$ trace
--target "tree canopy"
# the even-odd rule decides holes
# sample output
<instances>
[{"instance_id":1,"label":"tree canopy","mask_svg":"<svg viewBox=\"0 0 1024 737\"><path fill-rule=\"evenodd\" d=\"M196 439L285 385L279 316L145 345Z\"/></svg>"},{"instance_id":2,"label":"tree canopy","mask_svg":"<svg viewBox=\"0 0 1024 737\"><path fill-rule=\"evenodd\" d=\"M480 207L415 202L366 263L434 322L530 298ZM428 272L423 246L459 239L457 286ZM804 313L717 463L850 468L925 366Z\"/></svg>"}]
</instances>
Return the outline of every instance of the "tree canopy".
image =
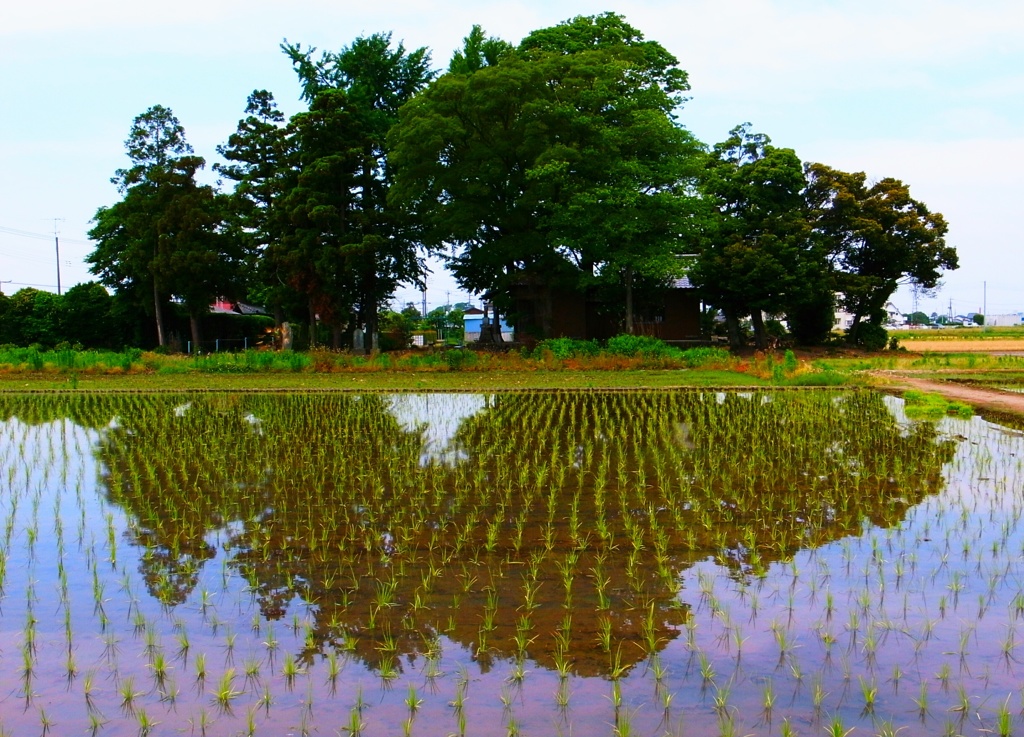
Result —
<instances>
[{"instance_id":1,"label":"tree canopy","mask_svg":"<svg viewBox=\"0 0 1024 737\"><path fill-rule=\"evenodd\" d=\"M455 247L448 265L464 288L503 296L518 282L541 279L551 287L584 285L596 279L610 279L628 288L633 273L664 278L680 270L675 255L691 205L685 192L696 176L700 144L675 121L674 113L688 82L673 56L614 14L579 18L531 34L517 47L504 46L485 64L467 64L484 33L476 27L449 70L406 106L390 140L396 174L395 199L411 210L422 225L422 240L432 248Z\"/></svg>"},{"instance_id":2,"label":"tree canopy","mask_svg":"<svg viewBox=\"0 0 1024 737\"><path fill-rule=\"evenodd\" d=\"M854 325L850 332L855 336L862 319L878 326L884 317L885 303L901 282L908 282L926 289L936 289L943 270L957 269L958 258L954 248L944 243L948 226L941 213L932 213L925 204L911 197L907 185L895 178L884 178L869 186L865 172L846 173L821 164L807 164L808 181L807 196L811 224L835 274L835 290L841 294L841 305L853 315Z\"/></svg>"},{"instance_id":3,"label":"tree canopy","mask_svg":"<svg viewBox=\"0 0 1024 737\"><path fill-rule=\"evenodd\" d=\"M159 344L167 344L162 312L170 301L180 302L192 317L193 338L198 340L200 318L216 296L266 305L279 321L307 322L310 345L330 334L339 348L357 327L376 335L380 316L399 285L423 283L427 254L440 254L462 288L485 295L507 315L521 286L548 296L563 291L596 296L625 332L633 332L635 307L687 273L706 304L724 313L734 345L740 342L740 321L749 318L759 347L767 342L763 315L786 319L798 340L815 343L830 333L836 304L854 314L853 341L864 323L879 327L885 303L902 282L934 290L944 270L957 268L956 251L945 242L947 223L892 177L870 183L864 173L848 173L801 159L744 123L711 148L701 143L682 124L690 79L674 54L614 13L577 17L531 32L516 45L473 26L442 74L433 69L427 48L408 49L385 32L361 37L333 52L284 41L280 47L296 72L302 110L286 118L269 90L253 90L235 132L220 147L215 171L229 183L228 192L196 181L205 162L187 143L183 127L170 110L157 104L135 118L125 145L130 164L114 173L120 201L97 210L90 236L97 244L88 261L103 285L154 317Z\"/></svg>"},{"instance_id":4,"label":"tree canopy","mask_svg":"<svg viewBox=\"0 0 1024 737\"><path fill-rule=\"evenodd\" d=\"M159 345L167 345L163 316L164 304L173 297L181 300L192 317L192 340L199 342L198 320L217 296L231 293L239 253L223 229L222 197L210 186L197 183L196 174L206 161L195 154L185 138L184 129L171 110L157 104L135 118L125 145L132 166L118 170L112 180L123 197L118 203L97 210L89 236L98 244L87 260L102 284L128 295L154 316Z\"/></svg>"}]
</instances>

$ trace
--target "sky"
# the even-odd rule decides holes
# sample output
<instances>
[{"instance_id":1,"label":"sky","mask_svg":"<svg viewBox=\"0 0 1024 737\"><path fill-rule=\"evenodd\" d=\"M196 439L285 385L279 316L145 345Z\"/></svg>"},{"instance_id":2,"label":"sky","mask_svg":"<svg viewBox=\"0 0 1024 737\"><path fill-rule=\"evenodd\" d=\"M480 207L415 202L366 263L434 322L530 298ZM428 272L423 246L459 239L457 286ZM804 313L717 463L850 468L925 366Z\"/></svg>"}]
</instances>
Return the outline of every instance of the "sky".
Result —
<instances>
[{"instance_id":1,"label":"sky","mask_svg":"<svg viewBox=\"0 0 1024 737\"><path fill-rule=\"evenodd\" d=\"M380 0L362 3L312 0L179 0L171 5L114 0L7 2L0 9L0 287L8 295L27 285L56 292L58 264L63 289L91 278L83 258L93 249L86 235L97 209L119 199L110 177L128 162L123 145L134 117L157 103L171 108L184 126L190 144L211 164L217 160L216 149L235 129L252 89L270 89L287 115L302 110L296 76L279 47L282 40L337 51L360 36L389 31L408 48L429 47L436 68L443 68L473 24L514 43L530 32L578 16L614 11L675 55L691 79L690 99L679 112L679 122L709 145L726 138L729 130L744 121L805 161L906 181L913 195L949 221L948 243L959 251L960 269L948 273L936 298L919 298L917 308L929 313L986 311L991 314L1024 311L1024 257L1017 214L1024 187L1024 12L1017 1L985 0L621 0L613 5L582 0L512 0L485 3L460 0ZM467 299L440 267L428 279L427 308ZM903 289L893 300L906 313L915 306L910 291ZM417 289L399 292L395 303L422 302Z\"/></svg>"}]
</instances>

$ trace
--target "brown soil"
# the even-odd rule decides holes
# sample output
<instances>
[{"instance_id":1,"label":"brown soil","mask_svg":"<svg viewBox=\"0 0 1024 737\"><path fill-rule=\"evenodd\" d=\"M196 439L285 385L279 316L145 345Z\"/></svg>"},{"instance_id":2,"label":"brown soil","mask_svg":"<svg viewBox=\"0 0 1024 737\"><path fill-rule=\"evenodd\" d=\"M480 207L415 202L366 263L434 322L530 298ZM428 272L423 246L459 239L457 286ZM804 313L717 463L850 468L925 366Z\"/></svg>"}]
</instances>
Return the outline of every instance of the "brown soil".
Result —
<instances>
[{"instance_id":1,"label":"brown soil","mask_svg":"<svg viewBox=\"0 0 1024 737\"><path fill-rule=\"evenodd\" d=\"M885 386L900 390L914 389L941 394L947 398L967 403L976 408L1024 416L1024 394L969 386L948 382L919 378L904 372L890 371L877 371L871 373L882 380Z\"/></svg>"}]
</instances>

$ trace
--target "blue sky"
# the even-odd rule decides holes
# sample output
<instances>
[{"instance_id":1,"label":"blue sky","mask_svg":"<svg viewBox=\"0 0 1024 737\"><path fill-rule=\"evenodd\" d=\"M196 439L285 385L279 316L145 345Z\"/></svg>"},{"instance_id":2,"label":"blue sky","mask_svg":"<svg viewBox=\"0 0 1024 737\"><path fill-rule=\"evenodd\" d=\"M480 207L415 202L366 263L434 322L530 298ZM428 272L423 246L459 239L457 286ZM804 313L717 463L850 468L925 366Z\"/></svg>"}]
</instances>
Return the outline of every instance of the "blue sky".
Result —
<instances>
[{"instance_id":1,"label":"blue sky","mask_svg":"<svg viewBox=\"0 0 1024 737\"><path fill-rule=\"evenodd\" d=\"M1007 0L956 2L905 0L636 0L614 4L559 0L479 3L450 0L382 0L364 3L185 0L170 4L103 1L38 0L33 3L6 3L0 16L0 281L7 295L24 285L56 288L55 225L60 230L62 287L91 278L82 260L91 249L85 234L97 208L117 200L110 178L126 161L123 144L134 116L157 103L173 108L197 153L215 162L215 147L232 133L253 88L270 89L286 114L300 110L295 74L278 47L282 40L337 50L359 36L389 30L409 48L427 46L440 69L474 23L514 43L530 31L579 15L613 10L671 51L690 74L691 96L679 120L707 144L725 138L729 129L744 120L805 160L908 182L913 195L946 216L962 268L947 275L938 298L919 303L925 311L979 311L986 283L988 313L1024 311L1024 257L1016 214L1024 187L1024 11ZM429 279L428 305L458 300L457 287L441 273ZM912 308L908 291L895 300L904 311ZM418 292L405 290L398 299L420 301Z\"/></svg>"}]
</instances>

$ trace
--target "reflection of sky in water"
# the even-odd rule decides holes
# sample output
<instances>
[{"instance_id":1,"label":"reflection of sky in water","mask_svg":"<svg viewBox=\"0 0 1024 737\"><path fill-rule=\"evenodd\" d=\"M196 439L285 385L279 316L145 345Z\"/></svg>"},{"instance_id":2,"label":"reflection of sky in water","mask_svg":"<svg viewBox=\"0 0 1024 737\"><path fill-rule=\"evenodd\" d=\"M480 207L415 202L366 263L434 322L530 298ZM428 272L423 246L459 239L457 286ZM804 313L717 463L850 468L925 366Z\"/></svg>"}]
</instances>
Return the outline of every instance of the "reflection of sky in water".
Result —
<instances>
[{"instance_id":1,"label":"reflection of sky in water","mask_svg":"<svg viewBox=\"0 0 1024 737\"><path fill-rule=\"evenodd\" d=\"M406 432L420 432L422 441L420 460L420 466L436 463L447 465L454 465L468 459L468 455L455 443L455 437L463 421L473 416L490 404L491 396L472 394L400 394L389 397L388 404L392 414Z\"/></svg>"},{"instance_id":2,"label":"reflection of sky in water","mask_svg":"<svg viewBox=\"0 0 1024 737\"><path fill-rule=\"evenodd\" d=\"M57 478L63 487L75 489L93 483L97 475L97 465L92 452L102 435L102 431L81 427L68 418L37 425L29 425L16 418L0 423L0 473L6 485L13 490L33 490ZM116 428L116 420L112 420L109 428Z\"/></svg>"},{"instance_id":3,"label":"reflection of sky in water","mask_svg":"<svg viewBox=\"0 0 1024 737\"><path fill-rule=\"evenodd\" d=\"M977 414L967 419L949 414L936 420L907 418L904 400L887 395L883 401L898 423L906 428L904 434L916 423L933 422L938 432L937 442L951 439L957 442L956 454L944 467L945 485L937 500L944 505L962 505L975 511L987 506L989 514L998 510L1003 513L1012 512L1021 503L1020 494L1024 486L1024 432L986 421ZM984 534L980 537L984 543L990 542L991 534ZM937 499L926 499L922 507L935 503ZM1000 531L994 527L986 532L994 534Z\"/></svg>"}]
</instances>

